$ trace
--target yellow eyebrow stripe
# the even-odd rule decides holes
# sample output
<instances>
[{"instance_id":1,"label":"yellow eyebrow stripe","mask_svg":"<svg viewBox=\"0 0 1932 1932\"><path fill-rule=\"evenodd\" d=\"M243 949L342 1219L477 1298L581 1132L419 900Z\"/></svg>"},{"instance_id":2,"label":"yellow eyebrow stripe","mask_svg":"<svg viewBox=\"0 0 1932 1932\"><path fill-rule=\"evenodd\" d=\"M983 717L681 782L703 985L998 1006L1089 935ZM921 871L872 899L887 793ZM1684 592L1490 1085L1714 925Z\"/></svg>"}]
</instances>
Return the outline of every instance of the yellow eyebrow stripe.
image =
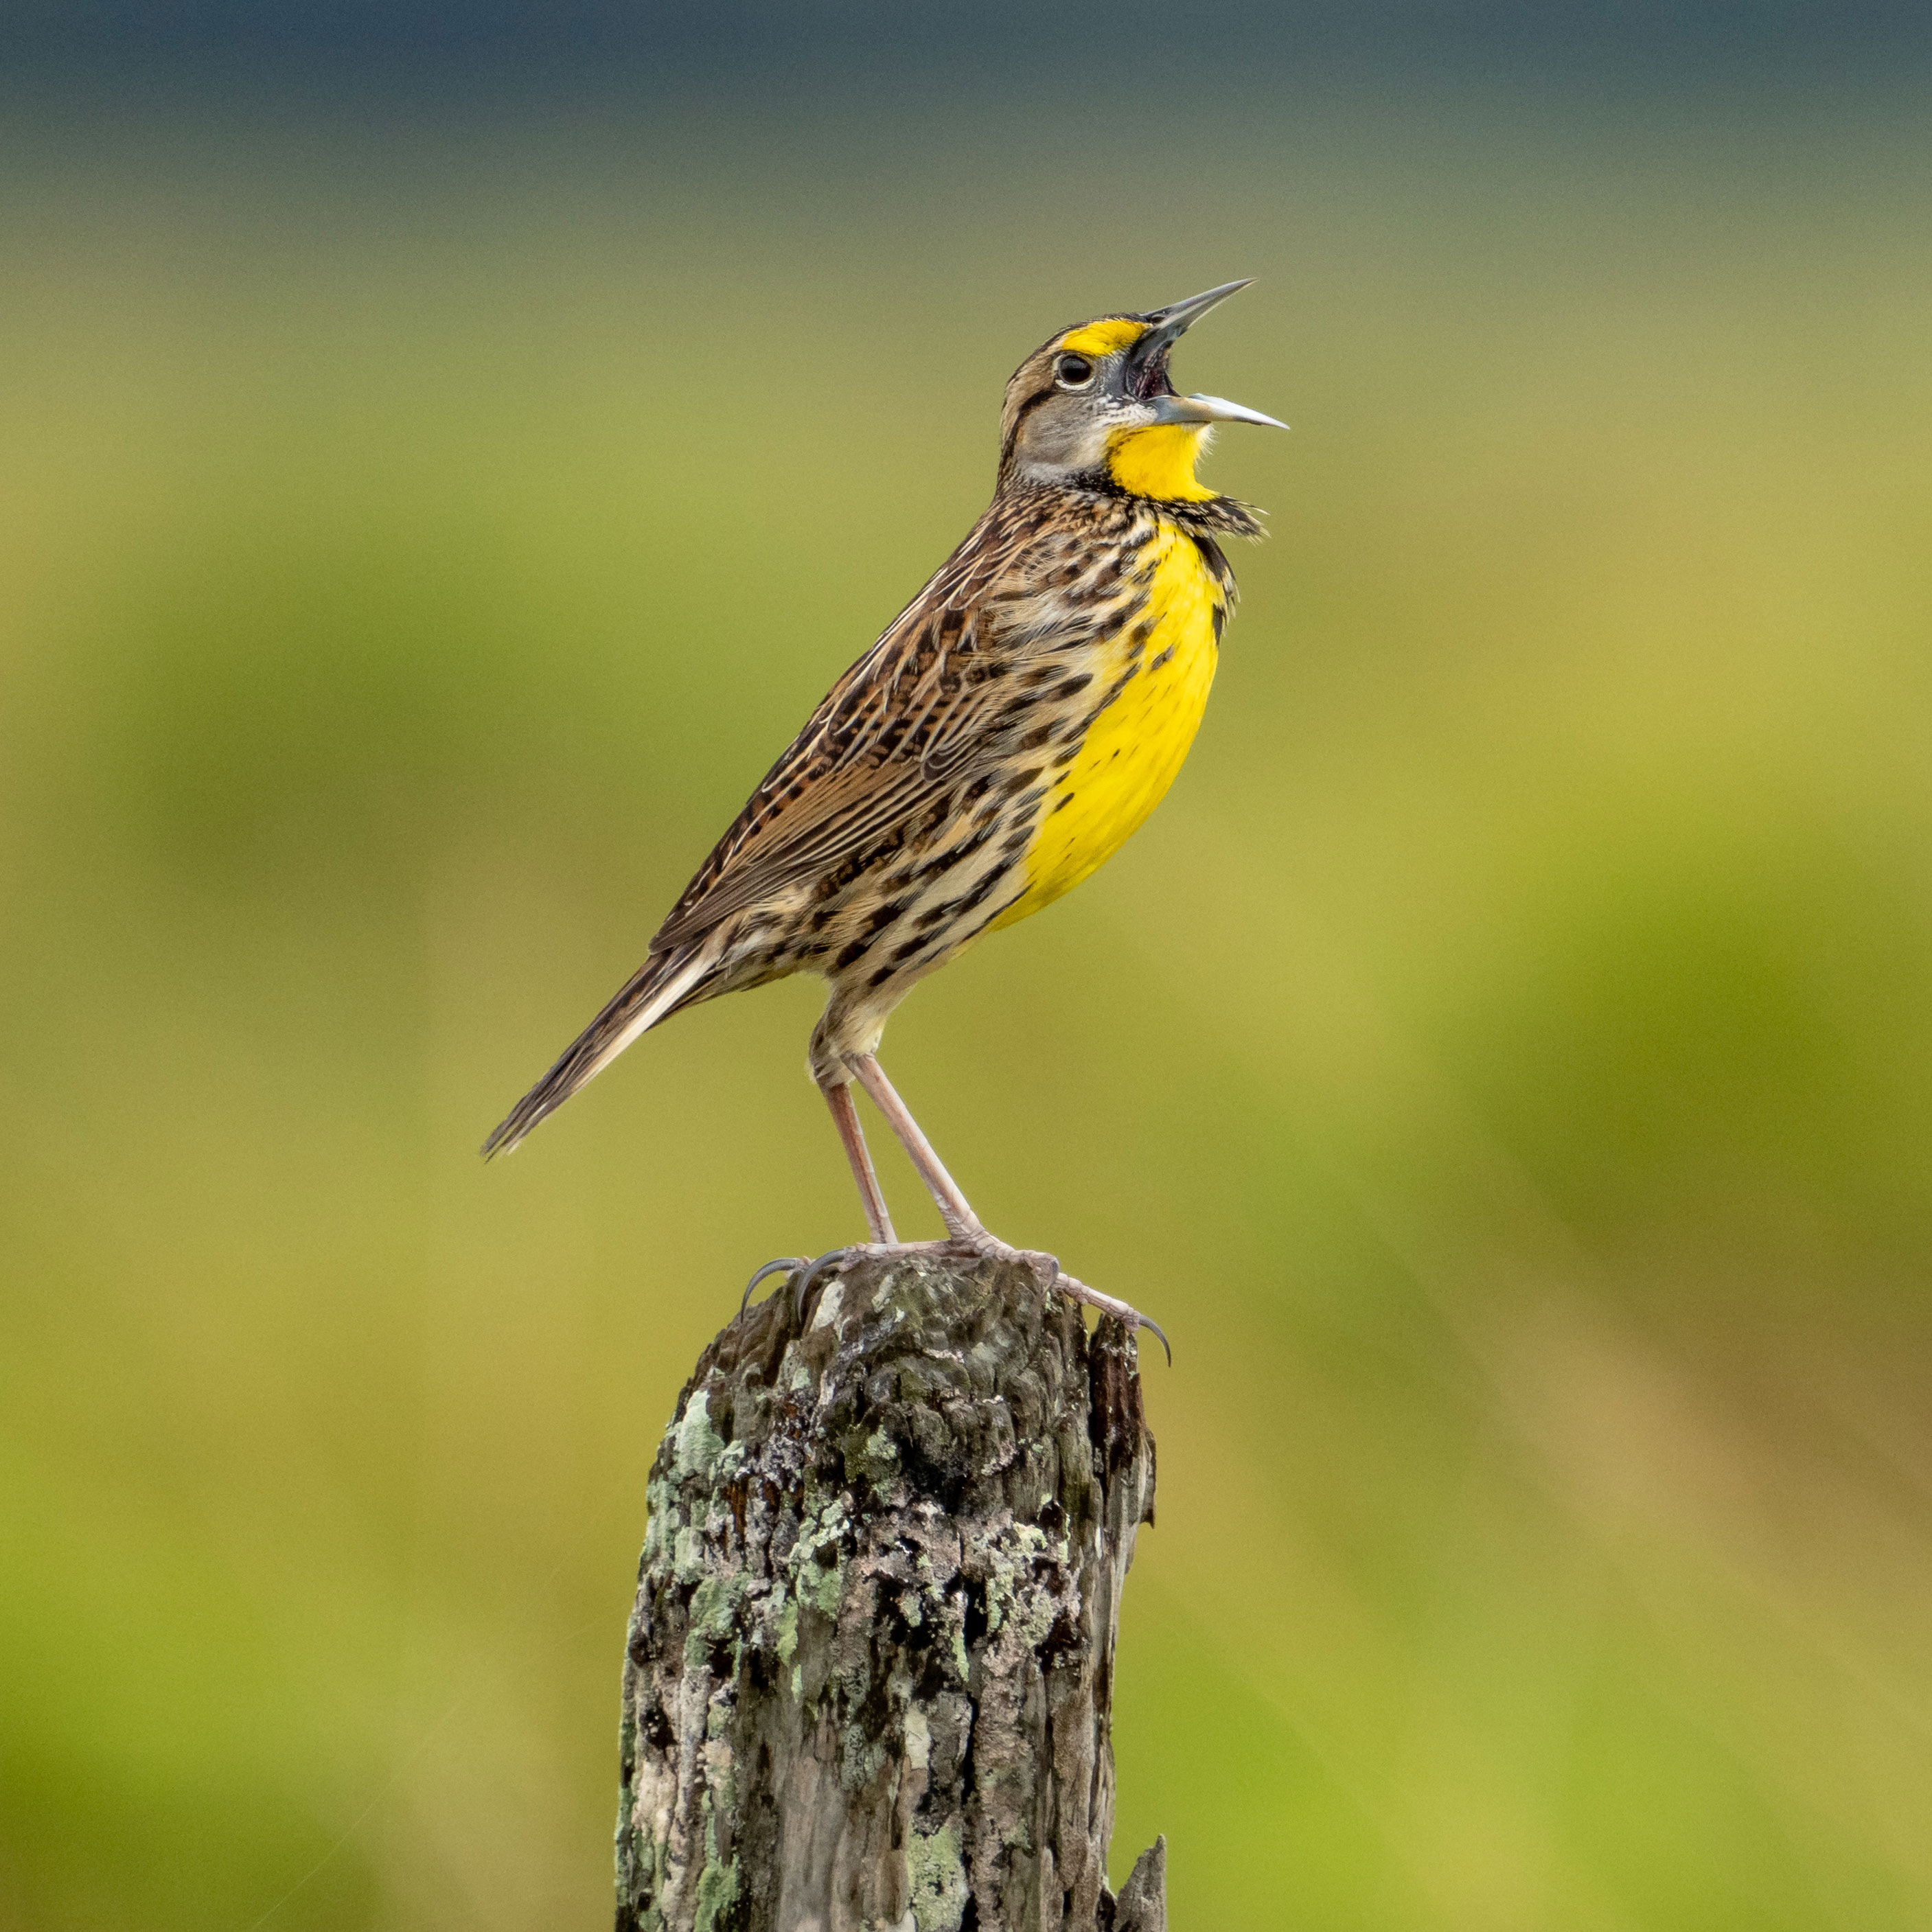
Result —
<instances>
[{"instance_id":1,"label":"yellow eyebrow stripe","mask_svg":"<svg viewBox=\"0 0 1932 1932\"><path fill-rule=\"evenodd\" d=\"M1089 324L1066 335L1059 345L1060 352L1077 353L1095 358L1102 357L1130 346L1146 332L1148 324L1128 318L1107 318Z\"/></svg>"}]
</instances>

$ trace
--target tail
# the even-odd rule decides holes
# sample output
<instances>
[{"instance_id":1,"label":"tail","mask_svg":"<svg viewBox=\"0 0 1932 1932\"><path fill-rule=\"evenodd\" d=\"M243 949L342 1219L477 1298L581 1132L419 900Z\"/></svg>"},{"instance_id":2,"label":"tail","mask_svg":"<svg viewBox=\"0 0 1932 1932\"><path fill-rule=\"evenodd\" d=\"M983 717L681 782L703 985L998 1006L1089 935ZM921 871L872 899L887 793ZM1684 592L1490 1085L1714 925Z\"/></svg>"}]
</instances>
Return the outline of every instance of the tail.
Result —
<instances>
[{"instance_id":1,"label":"tail","mask_svg":"<svg viewBox=\"0 0 1932 1932\"><path fill-rule=\"evenodd\" d=\"M598 1072L638 1036L688 1000L717 963L714 949L701 944L652 955L490 1136L482 1150L485 1159L513 1150L534 1127Z\"/></svg>"}]
</instances>

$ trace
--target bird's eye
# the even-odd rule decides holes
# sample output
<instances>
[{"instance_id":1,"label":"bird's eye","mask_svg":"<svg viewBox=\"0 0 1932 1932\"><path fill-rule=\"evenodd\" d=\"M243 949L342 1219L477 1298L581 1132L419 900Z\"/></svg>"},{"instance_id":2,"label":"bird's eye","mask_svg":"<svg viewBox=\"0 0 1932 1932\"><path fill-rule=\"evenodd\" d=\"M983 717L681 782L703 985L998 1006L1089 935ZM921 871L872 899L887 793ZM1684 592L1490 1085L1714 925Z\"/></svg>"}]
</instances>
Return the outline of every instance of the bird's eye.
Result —
<instances>
[{"instance_id":1,"label":"bird's eye","mask_svg":"<svg viewBox=\"0 0 1932 1932\"><path fill-rule=\"evenodd\" d=\"M1082 389L1092 382L1095 373L1094 364L1085 357L1076 354L1066 354L1060 358L1056 366L1056 379L1060 387L1069 389Z\"/></svg>"}]
</instances>

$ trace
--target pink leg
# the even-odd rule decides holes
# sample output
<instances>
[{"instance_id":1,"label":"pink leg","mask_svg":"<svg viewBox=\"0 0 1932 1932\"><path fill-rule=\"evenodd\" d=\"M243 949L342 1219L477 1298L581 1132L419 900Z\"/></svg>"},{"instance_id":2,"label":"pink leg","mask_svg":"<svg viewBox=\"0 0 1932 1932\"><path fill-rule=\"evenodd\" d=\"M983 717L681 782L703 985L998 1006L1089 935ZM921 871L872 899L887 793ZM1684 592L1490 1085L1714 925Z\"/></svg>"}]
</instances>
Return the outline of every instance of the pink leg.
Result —
<instances>
[{"instance_id":1,"label":"pink leg","mask_svg":"<svg viewBox=\"0 0 1932 1932\"><path fill-rule=\"evenodd\" d=\"M892 1244L897 1240L889 1212L865 1139L849 1083L822 1088L856 1183L871 1238L874 1243Z\"/></svg>"},{"instance_id":2,"label":"pink leg","mask_svg":"<svg viewBox=\"0 0 1932 1932\"><path fill-rule=\"evenodd\" d=\"M854 1056L847 1063L890 1124L939 1208L950 1237L947 1244L914 1244L904 1252L950 1246L1029 1264L1044 1284L1116 1318L1130 1330L1144 1327L1154 1331L1167 1348L1166 1338L1158 1326L1128 1304L1096 1291L1061 1270L1056 1257L1043 1252L1017 1250L988 1234L873 1056ZM854 1120L847 1149L852 1154L855 1172L861 1173L861 1191L877 1188ZM850 1108L849 1088L826 1090L829 1100L836 1090Z\"/></svg>"},{"instance_id":3,"label":"pink leg","mask_svg":"<svg viewBox=\"0 0 1932 1932\"><path fill-rule=\"evenodd\" d=\"M891 1126L935 1201L950 1234L956 1238L983 1235L983 1226L873 1056L856 1056L850 1063L856 1075Z\"/></svg>"}]
</instances>

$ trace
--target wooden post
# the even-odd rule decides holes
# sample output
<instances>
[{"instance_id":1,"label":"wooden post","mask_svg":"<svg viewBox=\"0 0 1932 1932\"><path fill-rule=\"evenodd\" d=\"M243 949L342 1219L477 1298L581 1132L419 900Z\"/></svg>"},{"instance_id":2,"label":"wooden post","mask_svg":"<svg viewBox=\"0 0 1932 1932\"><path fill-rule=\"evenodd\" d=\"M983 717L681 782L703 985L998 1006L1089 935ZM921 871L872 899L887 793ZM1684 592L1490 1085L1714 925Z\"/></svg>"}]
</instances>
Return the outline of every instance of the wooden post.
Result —
<instances>
[{"instance_id":1,"label":"wooden post","mask_svg":"<svg viewBox=\"0 0 1932 1932\"><path fill-rule=\"evenodd\" d=\"M1090 1337L1076 1310L1023 1265L924 1257L857 1262L814 1287L801 1324L786 1285L713 1341L682 1393L649 1479L649 1520L623 1674L617 1932L1165 1932L1164 1840L1144 1855L1118 1900L1105 1883L1114 1799L1110 1716L1118 1604L1138 1524L1152 1520L1154 1469L1132 1341L1110 1318Z\"/></svg>"}]
</instances>

